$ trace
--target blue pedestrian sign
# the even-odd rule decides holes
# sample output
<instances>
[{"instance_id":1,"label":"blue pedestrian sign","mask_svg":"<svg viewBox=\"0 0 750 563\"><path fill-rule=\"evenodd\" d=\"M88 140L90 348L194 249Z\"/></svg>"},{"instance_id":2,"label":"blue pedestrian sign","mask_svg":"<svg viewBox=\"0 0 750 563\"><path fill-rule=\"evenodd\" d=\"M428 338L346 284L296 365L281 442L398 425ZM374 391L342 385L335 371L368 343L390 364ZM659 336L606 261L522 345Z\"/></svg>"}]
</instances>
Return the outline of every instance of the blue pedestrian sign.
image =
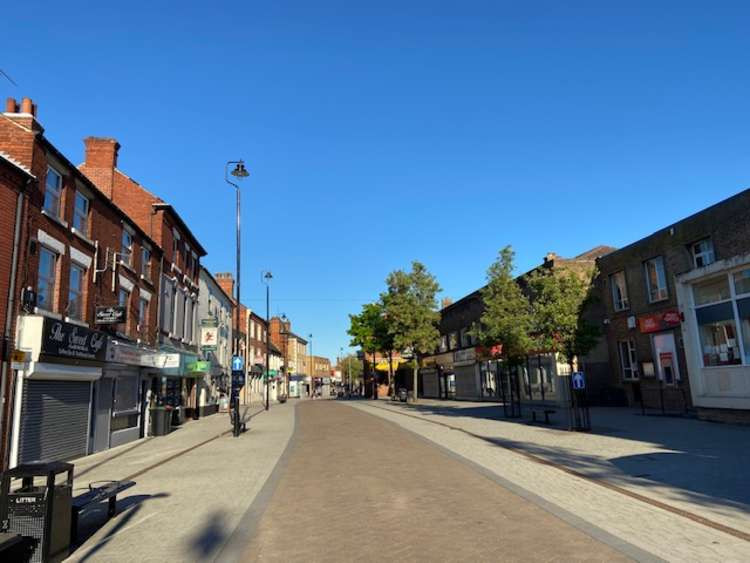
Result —
<instances>
[{"instance_id":1,"label":"blue pedestrian sign","mask_svg":"<svg viewBox=\"0 0 750 563\"><path fill-rule=\"evenodd\" d=\"M574 372L572 375L572 386L574 390L584 390L586 385L585 381L585 377L583 372Z\"/></svg>"},{"instance_id":2,"label":"blue pedestrian sign","mask_svg":"<svg viewBox=\"0 0 750 563\"><path fill-rule=\"evenodd\" d=\"M243 371L244 369L244 361L242 357L236 355L232 357L231 367L232 371Z\"/></svg>"}]
</instances>

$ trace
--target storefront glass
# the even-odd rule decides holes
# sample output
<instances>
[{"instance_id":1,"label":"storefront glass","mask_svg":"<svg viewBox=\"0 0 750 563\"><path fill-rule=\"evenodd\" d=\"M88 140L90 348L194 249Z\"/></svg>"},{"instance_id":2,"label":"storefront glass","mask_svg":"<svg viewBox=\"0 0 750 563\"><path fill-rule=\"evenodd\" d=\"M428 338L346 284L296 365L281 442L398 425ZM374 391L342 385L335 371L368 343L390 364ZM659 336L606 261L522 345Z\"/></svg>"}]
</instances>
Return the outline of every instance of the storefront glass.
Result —
<instances>
[{"instance_id":1,"label":"storefront glass","mask_svg":"<svg viewBox=\"0 0 750 563\"><path fill-rule=\"evenodd\" d=\"M485 361L480 364L480 374L481 394L482 398L496 398L498 395L496 368L496 362L492 361Z\"/></svg>"}]
</instances>

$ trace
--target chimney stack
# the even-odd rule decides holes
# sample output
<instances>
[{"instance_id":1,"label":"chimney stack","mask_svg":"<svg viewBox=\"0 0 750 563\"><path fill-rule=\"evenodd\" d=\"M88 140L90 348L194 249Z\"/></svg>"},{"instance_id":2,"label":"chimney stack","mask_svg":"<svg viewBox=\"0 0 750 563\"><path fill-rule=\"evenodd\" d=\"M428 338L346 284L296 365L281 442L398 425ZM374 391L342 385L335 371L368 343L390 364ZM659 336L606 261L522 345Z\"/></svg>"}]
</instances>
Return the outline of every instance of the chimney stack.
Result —
<instances>
[{"instance_id":1,"label":"chimney stack","mask_svg":"<svg viewBox=\"0 0 750 563\"><path fill-rule=\"evenodd\" d=\"M225 293L231 297L233 301L235 300L234 287L234 283L233 274L224 272L222 273L216 273L214 277L219 285Z\"/></svg>"},{"instance_id":2,"label":"chimney stack","mask_svg":"<svg viewBox=\"0 0 750 563\"><path fill-rule=\"evenodd\" d=\"M84 138L85 148L85 161L81 169L97 186L97 187L112 200L113 194L114 172L117 166L118 153L120 146L118 142L113 138L91 137Z\"/></svg>"},{"instance_id":3,"label":"chimney stack","mask_svg":"<svg viewBox=\"0 0 750 563\"><path fill-rule=\"evenodd\" d=\"M0 120L0 149L6 153L26 167L33 168L33 149L36 135L43 133L43 128L36 119L36 106L30 98L23 98L20 105L14 97L6 98L5 110L3 114L4 119Z\"/></svg>"}]
</instances>

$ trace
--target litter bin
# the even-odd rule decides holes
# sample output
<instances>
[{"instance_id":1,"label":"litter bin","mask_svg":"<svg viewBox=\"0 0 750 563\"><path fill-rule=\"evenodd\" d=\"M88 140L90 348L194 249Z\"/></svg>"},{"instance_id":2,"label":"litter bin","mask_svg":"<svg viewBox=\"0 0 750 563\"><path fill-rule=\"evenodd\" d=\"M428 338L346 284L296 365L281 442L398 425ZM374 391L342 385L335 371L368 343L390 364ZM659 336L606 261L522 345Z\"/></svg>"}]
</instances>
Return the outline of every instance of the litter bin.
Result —
<instances>
[{"instance_id":1,"label":"litter bin","mask_svg":"<svg viewBox=\"0 0 750 563\"><path fill-rule=\"evenodd\" d=\"M398 393L398 398L400 402L407 402L408 397L408 393L406 388L399 388Z\"/></svg>"},{"instance_id":2,"label":"litter bin","mask_svg":"<svg viewBox=\"0 0 750 563\"><path fill-rule=\"evenodd\" d=\"M30 561L43 563L60 561L69 556L72 504L73 464L60 462L22 464L4 473L0 487L0 515L3 531L33 539L36 545ZM11 482L21 479L21 487L11 491ZM68 474L58 482L59 474ZM40 483L44 477L44 484Z\"/></svg>"},{"instance_id":3,"label":"litter bin","mask_svg":"<svg viewBox=\"0 0 750 563\"><path fill-rule=\"evenodd\" d=\"M153 407L149 409L150 419L150 435L155 436L163 436L167 434L171 431L171 410L164 407Z\"/></svg>"}]
</instances>

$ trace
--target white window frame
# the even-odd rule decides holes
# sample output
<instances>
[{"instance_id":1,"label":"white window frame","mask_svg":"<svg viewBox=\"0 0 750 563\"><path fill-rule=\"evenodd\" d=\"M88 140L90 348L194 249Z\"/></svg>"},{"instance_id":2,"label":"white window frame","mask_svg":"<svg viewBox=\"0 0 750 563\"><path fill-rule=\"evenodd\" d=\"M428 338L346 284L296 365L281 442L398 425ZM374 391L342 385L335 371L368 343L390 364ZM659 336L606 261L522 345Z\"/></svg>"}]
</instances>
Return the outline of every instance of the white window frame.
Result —
<instances>
[{"instance_id":1,"label":"white window frame","mask_svg":"<svg viewBox=\"0 0 750 563\"><path fill-rule=\"evenodd\" d=\"M622 311L630 309L627 282L627 277L624 269L610 274L609 278L611 289L611 296L614 311ZM615 282L616 277L622 274L623 285L623 289L620 293L621 300L618 300L616 290L620 288Z\"/></svg>"},{"instance_id":2,"label":"white window frame","mask_svg":"<svg viewBox=\"0 0 750 563\"><path fill-rule=\"evenodd\" d=\"M68 290L68 299L67 316L73 319L83 321L84 319L84 291L85 287L87 270L82 266L71 261L70 266ZM80 280L81 286L75 298L77 298L79 305L78 315L73 314L70 306L71 304L71 297L74 293L72 289L72 279L74 270L80 271Z\"/></svg>"},{"instance_id":3,"label":"white window frame","mask_svg":"<svg viewBox=\"0 0 750 563\"><path fill-rule=\"evenodd\" d=\"M73 212L72 225L75 230L86 237L89 237L89 219L91 199L87 196L83 194L80 190L76 190L74 198ZM86 202L86 209L85 214L82 218L82 225L76 225L77 219L81 217L78 207L79 198Z\"/></svg>"},{"instance_id":4,"label":"white window frame","mask_svg":"<svg viewBox=\"0 0 750 563\"><path fill-rule=\"evenodd\" d=\"M45 189L43 207L44 211L54 217L60 220L62 199L63 179L63 175L51 166L48 166L47 173L45 180ZM50 194L51 189L50 182L50 177L56 177L58 180L57 185L52 187L52 193ZM54 207L47 203L54 200L55 204Z\"/></svg>"},{"instance_id":5,"label":"white window frame","mask_svg":"<svg viewBox=\"0 0 750 563\"><path fill-rule=\"evenodd\" d=\"M654 303L665 300L669 298L668 284L665 265L663 256L658 256L644 261L644 273L646 281L646 286L649 303ZM656 275L657 283L659 282L659 267L661 268L661 272L664 282L664 286L652 287L649 266L654 265Z\"/></svg>"},{"instance_id":6,"label":"white window frame","mask_svg":"<svg viewBox=\"0 0 750 563\"><path fill-rule=\"evenodd\" d=\"M634 339L630 339L622 340L618 340L618 355L620 362L621 373L624 381L636 381L640 379L638 367L637 352ZM629 368L625 366L623 351L623 344L627 344L628 350L627 352L630 365ZM626 376L629 370L630 376Z\"/></svg>"},{"instance_id":7,"label":"white window frame","mask_svg":"<svg viewBox=\"0 0 750 563\"><path fill-rule=\"evenodd\" d=\"M41 286L42 277L41 273L42 257L42 253L46 252L50 254L52 258L52 264L51 283L46 283L46 288L48 291L50 304L49 302L46 306L41 305L37 298L37 308L54 313L57 287L58 262L60 254L47 246L39 245L39 265L37 269L37 296L41 293L39 290Z\"/></svg>"},{"instance_id":8,"label":"white window frame","mask_svg":"<svg viewBox=\"0 0 750 563\"><path fill-rule=\"evenodd\" d=\"M123 229L121 237L120 256L120 262L127 266L132 267L133 259L134 233L127 227L123 224ZM125 244L126 236L129 241L129 245Z\"/></svg>"},{"instance_id":9,"label":"white window frame","mask_svg":"<svg viewBox=\"0 0 750 563\"><path fill-rule=\"evenodd\" d=\"M715 262L715 253L713 243L711 237L707 237L696 241L690 245L690 250L694 267L697 268L703 267ZM701 252L696 252L697 247L703 243L708 243L708 248L700 251Z\"/></svg>"}]
</instances>

